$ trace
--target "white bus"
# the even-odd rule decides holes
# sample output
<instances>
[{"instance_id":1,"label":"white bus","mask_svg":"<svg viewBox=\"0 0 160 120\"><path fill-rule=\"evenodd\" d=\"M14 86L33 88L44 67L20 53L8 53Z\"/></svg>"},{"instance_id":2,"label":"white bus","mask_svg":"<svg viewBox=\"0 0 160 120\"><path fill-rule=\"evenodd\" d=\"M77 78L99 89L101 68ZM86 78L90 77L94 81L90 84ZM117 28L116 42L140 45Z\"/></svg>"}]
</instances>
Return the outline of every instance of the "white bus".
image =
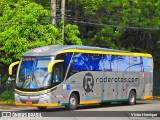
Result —
<instances>
[{"instance_id":1,"label":"white bus","mask_svg":"<svg viewBox=\"0 0 160 120\"><path fill-rule=\"evenodd\" d=\"M40 47L28 51L24 53L20 61L12 63L9 68L9 74L12 75L12 67L17 64L19 64L16 77L15 98L15 104L18 105L31 106L35 106L39 109L45 110L48 107L64 106L71 110L76 109L78 105L98 104L102 104L114 102L125 102L131 105L136 104L136 100L147 99L152 98L153 84L153 60L151 54L139 53L133 53L125 51L95 47L69 45L59 46L52 45L50 46Z\"/></svg>"}]
</instances>

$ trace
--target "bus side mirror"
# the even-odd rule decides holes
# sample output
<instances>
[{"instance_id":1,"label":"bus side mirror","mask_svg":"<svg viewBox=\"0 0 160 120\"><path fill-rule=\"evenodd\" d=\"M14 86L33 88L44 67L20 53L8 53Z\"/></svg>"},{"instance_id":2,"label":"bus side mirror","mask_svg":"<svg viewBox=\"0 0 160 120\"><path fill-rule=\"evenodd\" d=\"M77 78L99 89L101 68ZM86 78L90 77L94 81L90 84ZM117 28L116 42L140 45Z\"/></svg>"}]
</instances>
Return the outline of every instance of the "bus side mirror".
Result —
<instances>
[{"instance_id":1,"label":"bus side mirror","mask_svg":"<svg viewBox=\"0 0 160 120\"><path fill-rule=\"evenodd\" d=\"M12 70L14 66L19 64L19 61L18 61L16 62L15 62L11 64L10 65L8 70L9 76L12 76L13 72L12 74ZM8 81L14 81L15 79L16 78L10 77L8 77Z\"/></svg>"},{"instance_id":2,"label":"bus side mirror","mask_svg":"<svg viewBox=\"0 0 160 120\"><path fill-rule=\"evenodd\" d=\"M48 65L48 74L51 74L52 73L52 69L55 64L57 63L64 62L64 60L53 60L55 61L51 61Z\"/></svg>"},{"instance_id":3,"label":"bus side mirror","mask_svg":"<svg viewBox=\"0 0 160 120\"><path fill-rule=\"evenodd\" d=\"M14 66L19 64L20 61L16 61L18 62L15 62L10 65L8 71L9 69L9 74L11 77L12 73L12 70Z\"/></svg>"},{"instance_id":4,"label":"bus side mirror","mask_svg":"<svg viewBox=\"0 0 160 120\"><path fill-rule=\"evenodd\" d=\"M9 77L8 78L8 82L16 81L15 80L15 78Z\"/></svg>"}]
</instances>

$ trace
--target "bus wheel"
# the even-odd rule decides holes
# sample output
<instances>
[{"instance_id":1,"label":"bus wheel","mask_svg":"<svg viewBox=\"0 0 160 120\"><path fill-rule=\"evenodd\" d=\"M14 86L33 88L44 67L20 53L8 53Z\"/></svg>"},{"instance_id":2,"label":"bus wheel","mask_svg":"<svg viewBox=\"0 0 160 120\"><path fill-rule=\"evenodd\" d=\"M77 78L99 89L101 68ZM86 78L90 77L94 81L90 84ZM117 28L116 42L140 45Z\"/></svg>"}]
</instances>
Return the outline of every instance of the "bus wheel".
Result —
<instances>
[{"instance_id":1,"label":"bus wheel","mask_svg":"<svg viewBox=\"0 0 160 120\"><path fill-rule=\"evenodd\" d=\"M36 107L40 110L46 110L48 108L46 107Z\"/></svg>"},{"instance_id":2,"label":"bus wheel","mask_svg":"<svg viewBox=\"0 0 160 120\"><path fill-rule=\"evenodd\" d=\"M129 105L133 105L136 104L136 93L134 91L130 91L129 95L128 102Z\"/></svg>"},{"instance_id":3,"label":"bus wheel","mask_svg":"<svg viewBox=\"0 0 160 120\"><path fill-rule=\"evenodd\" d=\"M78 102L77 95L73 93L73 95L72 93L69 99L69 103L67 107L69 110L75 110L77 107Z\"/></svg>"}]
</instances>

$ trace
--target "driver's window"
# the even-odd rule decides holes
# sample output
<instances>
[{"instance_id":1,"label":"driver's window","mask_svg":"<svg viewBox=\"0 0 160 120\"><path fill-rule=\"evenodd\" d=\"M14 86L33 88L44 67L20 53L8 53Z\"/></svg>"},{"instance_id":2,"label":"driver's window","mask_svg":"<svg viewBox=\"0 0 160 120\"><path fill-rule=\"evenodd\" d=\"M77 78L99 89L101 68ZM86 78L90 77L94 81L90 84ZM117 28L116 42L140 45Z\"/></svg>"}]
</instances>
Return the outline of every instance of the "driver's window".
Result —
<instances>
[{"instance_id":1,"label":"driver's window","mask_svg":"<svg viewBox=\"0 0 160 120\"><path fill-rule=\"evenodd\" d=\"M55 68L54 71L54 73L53 78L54 76L53 80L54 78L54 82L60 82L60 68Z\"/></svg>"},{"instance_id":2,"label":"driver's window","mask_svg":"<svg viewBox=\"0 0 160 120\"><path fill-rule=\"evenodd\" d=\"M54 65L53 72L53 83L57 83L62 82L64 77L63 76L63 64L62 63L58 63Z\"/></svg>"}]
</instances>

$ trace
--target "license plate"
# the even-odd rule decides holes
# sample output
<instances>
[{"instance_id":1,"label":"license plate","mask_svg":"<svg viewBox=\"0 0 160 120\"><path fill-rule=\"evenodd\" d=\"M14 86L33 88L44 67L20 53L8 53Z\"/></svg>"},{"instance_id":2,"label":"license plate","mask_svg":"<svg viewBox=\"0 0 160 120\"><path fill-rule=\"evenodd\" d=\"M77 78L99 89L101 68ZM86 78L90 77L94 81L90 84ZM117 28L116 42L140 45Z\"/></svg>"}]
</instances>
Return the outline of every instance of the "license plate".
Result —
<instances>
[{"instance_id":1,"label":"license plate","mask_svg":"<svg viewBox=\"0 0 160 120\"><path fill-rule=\"evenodd\" d=\"M26 101L26 104L32 104L32 102L33 101L30 100Z\"/></svg>"}]
</instances>

